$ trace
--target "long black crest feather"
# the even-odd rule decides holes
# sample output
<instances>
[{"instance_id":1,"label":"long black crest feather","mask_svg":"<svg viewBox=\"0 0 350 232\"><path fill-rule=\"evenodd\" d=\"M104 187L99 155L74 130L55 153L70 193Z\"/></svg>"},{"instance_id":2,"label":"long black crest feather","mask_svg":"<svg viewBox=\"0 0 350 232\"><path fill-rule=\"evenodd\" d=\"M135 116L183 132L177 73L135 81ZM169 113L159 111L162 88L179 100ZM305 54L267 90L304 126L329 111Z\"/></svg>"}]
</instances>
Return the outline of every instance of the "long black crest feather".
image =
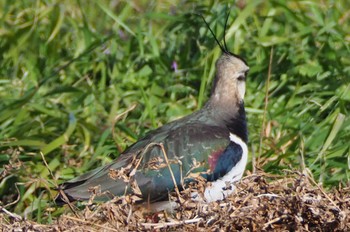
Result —
<instances>
[{"instance_id":1,"label":"long black crest feather","mask_svg":"<svg viewBox=\"0 0 350 232\"><path fill-rule=\"evenodd\" d=\"M223 44L220 43L215 34L212 30L210 26L207 22L202 14L199 14L203 20L207 27L210 31L214 38L217 43L222 51L222 52L226 53L230 53L227 47L226 40L226 31L229 18L230 14L231 7L227 10L227 14L224 27Z\"/></svg>"},{"instance_id":2,"label":"long black crest feather","mask_svg":"<svg viewBox=\"0 0 350 232\"><path fill-rule=\"evenodd\" d=\"M226 45L225 38L224 41L225 47L219 42L216 36L210 27L210 26L207 22L202 14L199 14L210 31L217 43L222 51L223 52L227 53L228 51Z\"/></svg>"},{"instance_id":3,"label":"long black crest feather","mask_svg":"<svg viewBox=\"0 0 350 232\"><path fill-rule=\"evenodd\" d=\"M225 50L228 51L226 43L226 34L227 24L229 19L230 13L230 7L229 10L228 10L225 22L224 29L224 34L223 39Z\"/></svg>"},{"instance_id":4,"label":"long black crest feather","mask_svg":"<svg viewBox=\"0 0 350 232\"><path fill-rule=\"evenodd\" d=\"M229 54L236 57L240 59L246 64L248 63L243 59L243 58L238 55L234 54L228 50L226 42L226 34L227 26L230 14L232 7L231 7L227 10L227 14L224 27L223 44L221 44L207 22L202 14L198 14L203 20L207 27L210 31L214 38L216 42L219 46L222 52Z\"/></svg>"}]
</instances>

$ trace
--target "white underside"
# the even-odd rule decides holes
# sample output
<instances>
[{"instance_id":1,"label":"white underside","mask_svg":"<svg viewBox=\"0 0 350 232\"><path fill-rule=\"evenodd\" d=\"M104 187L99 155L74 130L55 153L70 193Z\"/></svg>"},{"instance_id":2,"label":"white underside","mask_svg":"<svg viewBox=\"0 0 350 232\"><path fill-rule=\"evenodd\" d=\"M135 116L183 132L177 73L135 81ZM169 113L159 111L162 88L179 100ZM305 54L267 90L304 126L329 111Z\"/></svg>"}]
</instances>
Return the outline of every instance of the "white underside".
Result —
<instances>
[{"instance_id":1,"label":"white underside","mask_svg":"<svg viewBox=\"0 0 350 232\"><path fill-rule=\"evenodd\" d=\"M226 175L211 183L211 185L205 189L204 194L204 199L197 193L192 193L192 197L194 201L211 202L224 199L235 191L235 183L241 179L243 175L247 163L248 157L248 148L245 142L240 138L234 134L230 133L230 141L231 141L241 146L242 150L242 156L240 161L233 167L231 171L226 174ZM160 211L162 210L171 211L179 205L175 202L167 201L163 201L161 202L154 203L148 208L152 211Z\"/></svg>"},{"instance_id":2,"label":"white underside","mask_svg":"<svg viewBox=\"0 0 350 232\"><path fill-rule=\"evenodd\" d=\"M241 146L242 150L242 156L240 161L224 176L213 182L211 182L211 186L206 188L204 194L204 199L195 193L192 196L194 200L198 201L202 201L211 202L224 199L229 195L233 193L235 189L235 182L239 181L242 177L247 163L248 157L248 148L245 142L240 138L236 135L230 133L230 141L231 141Z\"/></svg>"}]
</instances>

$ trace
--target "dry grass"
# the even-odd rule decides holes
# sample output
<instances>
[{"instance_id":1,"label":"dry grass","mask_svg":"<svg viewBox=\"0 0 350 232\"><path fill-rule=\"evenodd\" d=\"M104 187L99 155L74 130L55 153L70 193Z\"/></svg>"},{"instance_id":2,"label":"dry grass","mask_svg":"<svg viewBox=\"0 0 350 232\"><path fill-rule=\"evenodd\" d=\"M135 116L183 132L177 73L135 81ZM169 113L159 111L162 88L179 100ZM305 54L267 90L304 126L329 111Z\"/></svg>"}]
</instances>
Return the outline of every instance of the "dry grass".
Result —
<instances>
[{"instance_id":1,"label":"dry grass","mask_svg":"<svg viewBox=\"0 0 350 232\"><path fill-rule=\"evenodd\" d=\"M151 231L233 231L237 230L250 231L350 231L350 188L346 187L325 191L320 187L309 177L296 172L286 171L284 176L273 176L262 172L248 175L238 184L238 192L224 201L206 204L187 201L171 213L162 212L156 213L146 213L145 209L130 203L132 199L128 197L118 198L103 204L86 206L84 210L75 214L68 213L57 218L53 224L49 225L40 224L30 221L16 219L3 211L0 215L1 231Z\"/></svg>"}]
</instances>

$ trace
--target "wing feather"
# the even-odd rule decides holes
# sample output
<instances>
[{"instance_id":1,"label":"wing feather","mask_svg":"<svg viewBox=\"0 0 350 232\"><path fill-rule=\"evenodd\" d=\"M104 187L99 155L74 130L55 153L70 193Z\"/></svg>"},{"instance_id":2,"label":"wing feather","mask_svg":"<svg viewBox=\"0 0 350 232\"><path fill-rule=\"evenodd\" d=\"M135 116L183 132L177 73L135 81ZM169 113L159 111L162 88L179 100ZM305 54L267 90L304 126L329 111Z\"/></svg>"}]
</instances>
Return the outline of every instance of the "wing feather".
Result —
<instances>
[{"instance_id":1,"label":"wing feather","mask_svg":"<svg viewBox=\"0 0 350 232\"><path fill-rule=\"evenodd\" d=\"M126 193L134 192L135 186L120 179L111 178L109 171L114 170L118 171L130 168L129 175L132 170L130 165L133 156L137 158L132 167L137 169L131 178L135 182L142 195L143 200L158 201L168 197L168 192L172 191L176 184L181 190L182 185L194 181L193 176L199 175L210 181L213 181L223 176L240 160L242 151L237 144L234 144L229 138L229 131L221 127L193 123L179 127L169 124L166 129L162 128L152 132L138 142L129 147L114 163L87 173L81 176L63 184L62 188L70 199L81 200L88 200L90 196L89 188L99 186L102 193L107 192L95 199L104 201L110 199L111 195L122 195ZM161 145L164 147L165 153L164 155ZM175 181L173 180L171 172L172 171ZM147 150L143 150L147 146ZM151 146L146 145L155 144Z\"/></svg>"}]
</instances>

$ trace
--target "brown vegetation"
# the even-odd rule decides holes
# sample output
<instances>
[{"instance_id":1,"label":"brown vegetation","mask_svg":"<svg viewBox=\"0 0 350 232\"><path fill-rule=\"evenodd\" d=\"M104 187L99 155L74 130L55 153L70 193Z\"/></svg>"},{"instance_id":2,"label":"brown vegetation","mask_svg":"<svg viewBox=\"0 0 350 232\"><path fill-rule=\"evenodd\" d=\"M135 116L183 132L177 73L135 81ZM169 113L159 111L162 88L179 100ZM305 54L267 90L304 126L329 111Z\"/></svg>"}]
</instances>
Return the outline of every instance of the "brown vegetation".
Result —
<instances>
[{"instance_id":1,"label":"brown vegetation","mask_svg":"<svg viewBox=\"0 0 350 232\"><path fill-rule=\"evenodd\" d=\"M341 187L327 191L316 185L312 178L297 172L286 171L284 176L275 176L260 172L246 176L238 185L238 191L224 201L207 204L191 202L190 200L185 200L182 205L171 213L162 212L154 213L147 213L143 207L130 203L133 199L128 197L118 198L106 203L86 206L82 212L70 212L57 218L53 224L45 225L26 220L17 219L9 212L3 211L0 215L1 231L8 231L143 231L233 231L237 230L244 231L350 231L350 187ZM186 192L182 197L186 199Z\"/></svg>"}]
</instances>

